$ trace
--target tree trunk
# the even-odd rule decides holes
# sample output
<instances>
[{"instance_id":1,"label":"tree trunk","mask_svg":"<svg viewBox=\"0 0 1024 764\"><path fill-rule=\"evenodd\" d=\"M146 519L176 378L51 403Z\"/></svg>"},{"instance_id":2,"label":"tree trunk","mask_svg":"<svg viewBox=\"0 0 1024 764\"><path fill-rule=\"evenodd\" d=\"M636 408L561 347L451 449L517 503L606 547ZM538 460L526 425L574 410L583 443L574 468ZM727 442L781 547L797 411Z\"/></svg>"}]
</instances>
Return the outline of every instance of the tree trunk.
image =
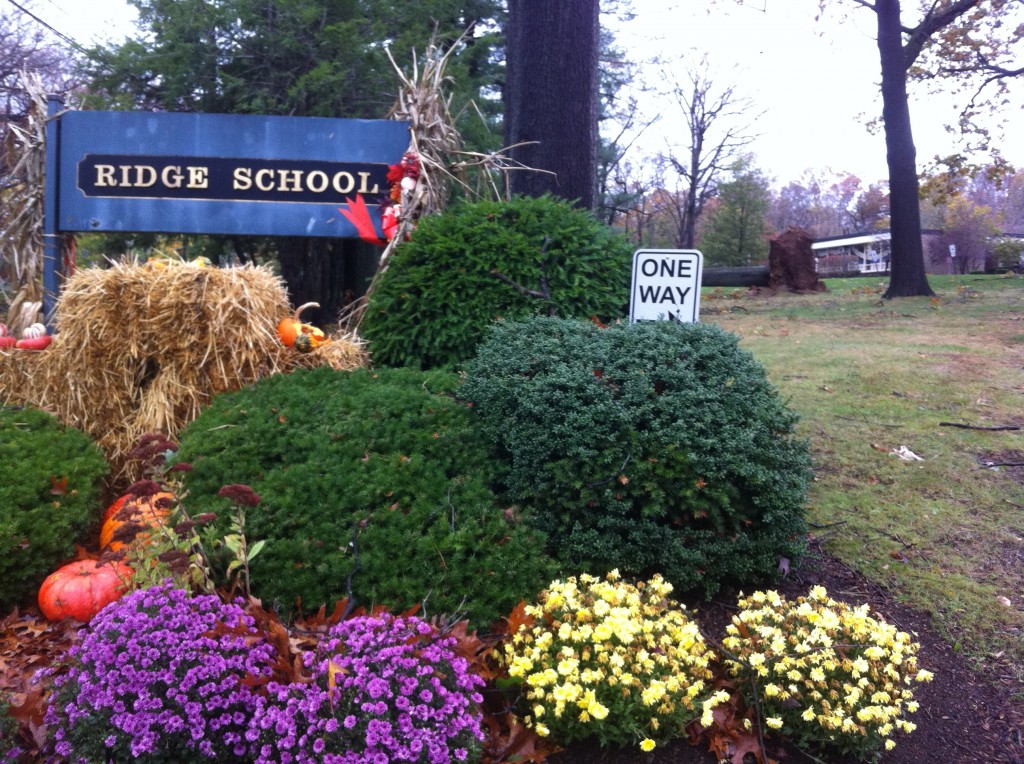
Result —
<instances>
[{"instance_id":1,"label":"tree trunk","mask_svg":"<svg viewBox=\"0 0 1024 764\"><path fill-rule=\"evenodd\" d=\"M512 159L526 166L547 172L515 171L510 176L511 193L538 196L549 193L574 202L584 209L595 209L597 183L599 0L560 0L556 2L539 2L535 0L508 0L505 106L505 145L534 142L511 150Z\"/></svg>"},{"instance_id":2,"label":"tree trunk","mask_svg":"<svg viewBox=\"0 0 1024 764\"><path fill-rule=\"evenodd\" d=\"M926 276L921 231L918 179L916 165L916 150L913 141L907 91L907 69L901 35L900 0L877 0L875 7L878 25L878 44L881 64L884 130L889 174L892 253L890 282L884 298L934 295Z\"/></svg>"},{"instance_id":3,"label":"tree trunk","mask_svg":"<svg viewBox=\"0 0 1024 764\"><path fill-rule=\"evenodd\" d=\"M701 274L701 287L749 287L753 286L766 287L770 285L770 268L766 266L748 266L744 267L714 267L704 268Z\"/></svg>"},{"instance_id":4,"label":"tree trunk","mask_svg":"<svg viewBox=\"0 0 1024 764\"><path fill-rule=\"evenodd\" d=\"M325 328L333 326L337 321L341 310L353 299L364 294L375 267L375 258L379 256L380 249L353 239L283 238L278 241L278 256L282 277L287 285L290 303L295 306L308 302L319 302L320 309L311 309L303 313L302 320Z\"/></svg>"},{"instance_id":5,"label":"tree trunk","mask_svg":"<svg viewBox=\"0 0 1024 764\"><path fill-rule=\"evenodd\" d=\"M687 191L686 204L683 216L679 246L683 249L694 249L696 241L696 223L700 212L698 202L698 179L700 175L700 166L702 158L704 134L702 133L693 137L693 147L691 151L689 172L688 176L690 183ZM697 117L695 113L691 117L691 124L697 124ZM697 96L695 92L694 98L696 103Z\"/></svg>"}]
</instances>

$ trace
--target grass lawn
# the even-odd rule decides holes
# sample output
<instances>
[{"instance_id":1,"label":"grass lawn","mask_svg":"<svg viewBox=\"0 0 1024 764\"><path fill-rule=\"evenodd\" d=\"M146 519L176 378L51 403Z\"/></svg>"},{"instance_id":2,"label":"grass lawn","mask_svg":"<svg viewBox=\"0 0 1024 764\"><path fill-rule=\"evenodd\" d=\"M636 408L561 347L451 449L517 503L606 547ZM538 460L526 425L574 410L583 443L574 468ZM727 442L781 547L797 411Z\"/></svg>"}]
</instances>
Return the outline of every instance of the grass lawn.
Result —
<instances>
[{"instance_id":1,"label":"grass lawn","mask_svg":"<svg viewBox=\"0 0 1024 764\"><path fill-rule=\"evenodd\" d=\"M811 488L809 520L826 549L889 590L903 603L932 613L936 628L970 658L1001 674L1024 679L1024 466L990 466L986 463L1024 463L1024 429L979 429L1024 425L1024 279L980 274L929 278L937 298L880 299L886 283L876 279L827 280L828 292L811 295L751 295L745 290L704 289L700 318L734 332L766 368L790 406L802 416L801 433L812 442L817 477Z\"/></svg>"}]
</instances>

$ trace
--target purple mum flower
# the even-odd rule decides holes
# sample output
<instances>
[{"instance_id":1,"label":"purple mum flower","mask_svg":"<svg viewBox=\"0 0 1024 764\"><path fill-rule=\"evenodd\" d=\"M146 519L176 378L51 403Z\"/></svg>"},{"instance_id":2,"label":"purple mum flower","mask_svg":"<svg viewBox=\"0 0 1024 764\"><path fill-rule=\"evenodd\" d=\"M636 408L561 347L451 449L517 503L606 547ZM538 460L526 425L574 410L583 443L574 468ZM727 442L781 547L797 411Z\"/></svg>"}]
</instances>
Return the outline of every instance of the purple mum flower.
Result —
<instances>
[{"instance_id":1,"label":"purple mum flower","mask_svg":"<svg viewBox=\"0 0 1024 764\"><path fill-rule=\"evenodd\" d=\"M471 673L468 662L454 651L455 638L437 636L430 625L415 617L400 618L386 614L353 618L334 625L314 653L305 657L313 683L269 684L267 697L260 699L245 738L255 742L256 764L389 764L393 762L443 763L470 760L478 752L483 739L478 691L484 680ZM287 735L277 734L278 729L289 731Z\"/></svg>"},{"instance_id":2,"label":"purple mum flower","mask_svg":"<svg viewBox=\"0 0 1024 764\"><path fill-rule=\"evenodd\" d=\"M143 757L153 761L180 761L183 756L193 759L231 759L243 738L257 699L248 680L270 676L273 648L258 637L253 620L236 604L225 604L215 595L192 596L167 580L159 586L131 593L103 610L92 620L79 646L72 647L66 657L71 669L58 679L45 720L52 731L52 750L56 761L125 761Z\"/></svg>"}]
</instances>

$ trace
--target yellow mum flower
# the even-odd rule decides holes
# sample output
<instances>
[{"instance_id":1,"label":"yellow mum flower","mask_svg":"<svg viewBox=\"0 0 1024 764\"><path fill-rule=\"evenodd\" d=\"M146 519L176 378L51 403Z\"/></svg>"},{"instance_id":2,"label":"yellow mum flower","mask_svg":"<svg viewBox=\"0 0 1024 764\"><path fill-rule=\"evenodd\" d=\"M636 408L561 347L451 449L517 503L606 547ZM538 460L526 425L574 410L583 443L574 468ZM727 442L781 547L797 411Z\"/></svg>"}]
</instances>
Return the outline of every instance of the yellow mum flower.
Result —
<instances>
[{"instance_id":1,"label":"yellow mum flower","mask_svg":"<svg viewBox=\"0 0 1024 764\"><path fill-rule=\"evenodd\" d=\"M769 717L765 719L765 724L769 727L773 729L780 729L783 725L783 719L776 717Z\"/></svg>"},{"instance_id":2,"label":"yellow mum flower","mask_svg":"<svg viewBox=\"0 0 1024 764\"><path fill-rule=\"evenodd\" d=\"M645 752L649 752L653 750L656 746L655 742L648 738L646 738L640 742L640 749Z\"/></svg>"},{"instance_id":3,"label":"yellow mum flower","mask_svg":"<svg viewBox=\"0 0 1024 764\"><path fill-rule=\"evenodd\" d=\"M540 737L546 737L551 733L548 727L542 723L538 723L534 728L536 733Z\"/></svg>"}]
</instances>

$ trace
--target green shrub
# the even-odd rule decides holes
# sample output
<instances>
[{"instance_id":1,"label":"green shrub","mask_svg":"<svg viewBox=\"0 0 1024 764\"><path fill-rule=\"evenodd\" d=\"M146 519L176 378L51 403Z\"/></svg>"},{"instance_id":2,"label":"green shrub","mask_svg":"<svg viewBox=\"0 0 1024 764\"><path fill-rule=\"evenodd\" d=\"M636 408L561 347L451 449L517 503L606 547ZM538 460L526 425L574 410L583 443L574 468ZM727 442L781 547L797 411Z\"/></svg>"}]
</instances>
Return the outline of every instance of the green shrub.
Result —
<instances>
[{"instance_id":1,"label":"green shrub","mask_svg":"<svg viewBox=\"0 0 1024 764\"><path fill-rule=\"evenodd\" d=\"M803 516L809 461L808 445L792 436L797 417L785 407L754 357L739 348L735 337L712 325L657 322L599 328L592 323L552 318L533 318L519 323L501 322L480 349L458 394L474 404L485 432L508 467L502 481L510 499L531 507L533 520L548 536L551 551L567 564L596 575L615 568L641 578L660 571L682 592L702 586L709 595L724 581L748 582L776 571L781 557L798 555L805 531Z\"/></svg>"},{"instance_id":2,"label":"green shrub","mask_svg":"<svg viewBox=\"0 0 1024 764\"><path fill-rule=\"evenodd\" d=\"M516 319L536 314L611 319L627 314L631 250L625 239L616 235L586 212L551 197L522 198L506 202L483 202L458 205L442 215L423 218L409 243L400 247L374 293L362 326L377 365L431 368L457 364L471 358L477 345L485 338L489 325L497 318ZM524 289L542 293L545 284L551 300L528 296L494 274L500 273Z\"/></svg>"},{"instance_id":3,"label":"green shrub","mask_svg":"<svg viewBox=\"0 0 1024 764\"><path fill-rule=\"evenodd\" d=\"M544 586L552 572L541 537L500 506L489 488L488 450L473 433L471 412L449 394L458 383L454 375L403 370L339 372L323 368L270 377L244 390L220 396L182 432L178 460L193 464L185 479L190 510L218 512L215 531L224 534L229 520L228 501L215 495L223 484L249 484L261 498L258 505L247 510L246 533L250 543L265 538L265 547L251 565L252 592L285 612L299 600L306 611L345 597L349 575L357 604L406 608L424 600L429 614L465 611L474 623L482 626Z\"/></svg>"},{"instance_id":4,"label":"green shrub","mask_svg":"<svg viewBox=\"0 0 1024 764\"><path fill-rule=\"evenodd\" d=\"M18 744L18 723L9 713L9 704L4 694L0 693L0 762L14 762L22 752Z\"/></svg>"},{"instance_id":5,"label":"green shrub","mask_svg":"<svg viewBox=\"0 0 1024 764\"><path fill-rule=\"evenodd\" d=\"M40 582L61 563L74 555L74 544L99 516L101 481L108 471L107 462L98 447L81 431L63 426L51 415L34 409L0 408L0 608L16 604L33 596Z\"/></svg>"}]
</instances>

